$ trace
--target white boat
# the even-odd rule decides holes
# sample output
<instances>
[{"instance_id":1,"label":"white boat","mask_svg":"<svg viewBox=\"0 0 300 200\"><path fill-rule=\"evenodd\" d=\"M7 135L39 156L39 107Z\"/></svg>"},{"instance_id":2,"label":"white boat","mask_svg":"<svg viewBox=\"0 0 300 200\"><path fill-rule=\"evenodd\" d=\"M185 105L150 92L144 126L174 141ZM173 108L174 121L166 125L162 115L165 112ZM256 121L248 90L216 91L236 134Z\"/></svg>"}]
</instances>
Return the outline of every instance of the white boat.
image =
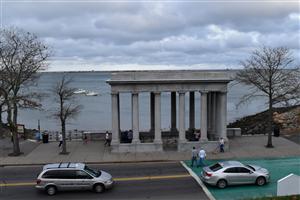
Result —
<instances>
[{"instance_id":1,"label":"white boat","mask_svg":"<svg viewBox=\"0 0 300 200\"><path fill-rule=\"evenodd\" d=\"M98 96L100 94L92 91L89 91L84 94L87 96Z\"/></svg>"},{"instance_id":2,"label":"white boat","mask_svg":"<svg viewBox=\"0 0 300 200\"><path fill-rule=\"evenodd\" d=\"M86 94L87 92L87 91L83 89L79 89L75 91L74 90L74 94Z\"/></svg>"}]
</instances>

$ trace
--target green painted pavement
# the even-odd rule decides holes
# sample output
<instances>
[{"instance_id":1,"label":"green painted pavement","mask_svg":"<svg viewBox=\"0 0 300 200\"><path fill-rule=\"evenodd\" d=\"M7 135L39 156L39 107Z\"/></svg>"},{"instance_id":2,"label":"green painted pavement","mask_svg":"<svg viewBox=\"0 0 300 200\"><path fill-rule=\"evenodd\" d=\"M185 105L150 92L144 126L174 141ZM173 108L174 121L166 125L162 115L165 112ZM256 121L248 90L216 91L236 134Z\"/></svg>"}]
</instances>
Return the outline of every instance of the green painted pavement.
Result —
<instances>
[{"instance_id":1,"label":"green painted pavement","mask_svg":"<svg viewBox=\"0 0 300 200\"><path fill-rule=\"evenodd\" d=\"M282 158L262 159L236 159L246 164L251 164L258 165L265 168L269 170L271 177L271 182L263 186L250 185L230 186L224 189L221 189L211 186L206 185L208 189L217 200L233 200L248 199L260 197L272 196L276 196L277 190L277 181L282 178L292 173L300 175L300 157L290 157L286 158ZM193 167L192 170L199 176L201 175L202 168ZM222 160L207 160L204 164L209 165ZM185 161L188 167L190 167L190 161Z\"/></svg>"}]
</instances>

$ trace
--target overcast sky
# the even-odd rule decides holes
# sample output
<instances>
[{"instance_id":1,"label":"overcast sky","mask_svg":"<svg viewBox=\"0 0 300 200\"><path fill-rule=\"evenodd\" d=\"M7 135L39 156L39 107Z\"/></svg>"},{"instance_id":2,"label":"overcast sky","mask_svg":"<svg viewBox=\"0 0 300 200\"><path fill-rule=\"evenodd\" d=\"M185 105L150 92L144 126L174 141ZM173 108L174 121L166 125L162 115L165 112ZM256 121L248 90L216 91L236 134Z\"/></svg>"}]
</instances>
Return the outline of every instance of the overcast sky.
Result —
<instances>
[{"instance_id":1,"label":"overcast sky","mask_svg":"<svg viewBox=\"0 0 300 200\"><path fill-rule=\"evenodd\" d=\"M2 8L1 19L3 27L16 26L36 34L52 48L53 54L48 71L77 70L113 70L136 69L232 69L239 68L239 61L248 58L251 51L264 45L273 47L284 46L292 49L297 62L299 63L300 20L299 1L268 1L264 0L252 1L173 1L108 1L44 0L2 0Z\"/></svg>"}]
</instances>

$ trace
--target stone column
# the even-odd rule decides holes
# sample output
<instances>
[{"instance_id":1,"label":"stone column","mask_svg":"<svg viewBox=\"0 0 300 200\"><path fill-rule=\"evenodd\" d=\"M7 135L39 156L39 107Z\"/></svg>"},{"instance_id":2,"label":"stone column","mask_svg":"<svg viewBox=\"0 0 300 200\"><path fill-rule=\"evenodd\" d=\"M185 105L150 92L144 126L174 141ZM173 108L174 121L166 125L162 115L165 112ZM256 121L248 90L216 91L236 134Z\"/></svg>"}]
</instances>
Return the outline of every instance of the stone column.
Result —
<instances>
[{"instance_id":1,"label":"stone column","mask_svg":"<svg viewBox=\"0 0 300 200\"><path fill-rule=\"evenodd\" d=\"M227 137L227 92L220 92L220 126L221 130L220 131L220 136L225 139L223 140L228 140Z\"/></svg>"},{"instance_id":2,"label":"stone column","mask_svg":"<svg viewBox=\"0 0 300 200\"><path fill-rule=\"evenodd\" d=\"M205 91L201 91L201 120L200 124L201 134L200 140L203 141L207 141L207 92Z\"/></svg>"},{"instance_id":3,"label":"stone column","mask_svg":"<svg viewBox=\"0 0 300 200\"><path fill-rule=\"evenodd\" d=\"M216 139L216 92L213 92L211 98L212 96L212 102L211 106L212 104L211 111L211 129L212 139Z\"/></svg>"},{"instance_id":4,"label":"stone column","mask_svg":"<svg viewBox=\"0 0 300 200\"><path fill-rule=\"evenodd\" d=\"M215 120L216 118L215 128L216 126L215 133L215 139L219 139L217 138L221 137L221 103L220 92L216 92L216 110L215 115L216 113Z\"/></svg>"},{"instance_id":5,"label":"stone column","mask_svg":"<svg viewBox=\"0 0 300 200\"><path fill-rule=\"evenodd\" d=\"M162 143L161 130L161 94L162 93L158 92L153 93L155 94L155 134L154 143Z\"/></svg>"},{"instance_id":6,"label":"stone column","mask_svg":"<svg viewBox=\"0 0 300 200\"><path fill-rule=\"evenodd\" d=\"M132 122L133 138L132 143L138 143L140 142L139 135L139 108L138 93L132 93Z\"/></svg>"},{"instance_id":7,"label":"stone column","mask_svg":"<svg viewBox=\"0 0 300 200\"><path fill-rule=\"evenodd\" d=\"M186 142L185 125L185 92L179 92L179 141L182 142Z\"/></svg>"},{"instance_id":8,"label":"stone column","mask_svg":"<svg viewBox=\"0 0 300 200\"><path fill-rule=\"evenodd\" d=\"M189 129L190 131L194 131L195 127L195 95L194 91L190 91L192 92L189 92Z\"/></svg>"},{"instance_id":9,"label":"stone column","mask_svg":"<svg viewBox=\"0 0 300 200\"><path fill-rule=\"evenodd\" d=\"M153 92L151 92L150 95L150 132L154 132L155 122L155 113L154 115L155 111L155 97Z\"/></svg>"},{"instance_id":10,"label":"stone column","mask_svg":"<svg viewBox=\"0 0 300 200\"><path fill-rule=\"evenodd\" d=\"M211 119L210 121L211 117L211 92L208 92L207 95L207 131L208 135L209 135L211 127Z\"/></svg>"},{"instance_id":11,"label":"stone column","mask_svg":"<svg viewBox=\"0 0 300 200\"><path fill-rule=\"evenodd\" d=\"M112 142L111 140L112 145L121 143L120 142L119 135L120 126L119 128L119 114L120 116L119 109L119 103L118 105L119 94L117 93L112 93L111 95L112 113Z\"/></svg>"},{"instance_id":12,"label":"stone column","mask_svg":"<svg viewBox=\"0 0 300 200\"><path fill-rule=\"evenodd\" d=\"M176 124L176 92L171 92L171 132L175 132L177 131Z\"/></svg>"}]
</instances>

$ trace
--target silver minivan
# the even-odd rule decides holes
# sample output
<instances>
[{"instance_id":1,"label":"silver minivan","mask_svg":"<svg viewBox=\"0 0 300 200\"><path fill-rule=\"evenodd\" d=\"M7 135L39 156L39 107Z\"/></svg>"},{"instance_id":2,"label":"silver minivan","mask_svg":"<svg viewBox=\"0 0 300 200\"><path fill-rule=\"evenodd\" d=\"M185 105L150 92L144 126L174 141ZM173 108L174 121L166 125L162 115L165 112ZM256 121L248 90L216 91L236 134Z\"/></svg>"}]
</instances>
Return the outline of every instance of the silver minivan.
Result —
<instances>
[{"instance_id":1,"label":"silver minivan","mask_svg":"<svg viewBox=\"0 0 300 200\"><path fill-rule=\"evenodd\" d=\"M111 188L113 185L113 180L111 175L106 172L100 170L98 171L93 170L83 163L57 163L53 164L48 164L44 166L42 172L38 175L35 188L46 191L48 195L54 195L57 191L68 190L92 190L98 193L100 193L107 189Z\"/></svg>"}]
</instances>

